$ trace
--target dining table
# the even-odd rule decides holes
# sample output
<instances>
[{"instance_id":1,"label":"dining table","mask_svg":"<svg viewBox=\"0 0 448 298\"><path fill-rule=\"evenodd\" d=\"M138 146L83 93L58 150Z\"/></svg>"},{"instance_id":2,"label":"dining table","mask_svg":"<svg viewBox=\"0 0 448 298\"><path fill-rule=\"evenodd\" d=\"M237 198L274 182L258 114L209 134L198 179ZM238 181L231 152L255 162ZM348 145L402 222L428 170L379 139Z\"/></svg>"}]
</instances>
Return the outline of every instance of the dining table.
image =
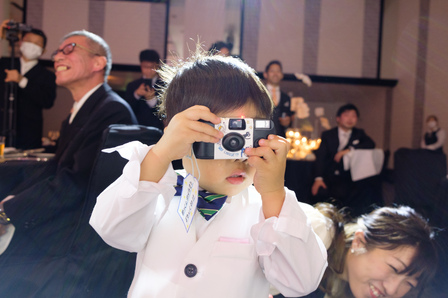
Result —
<instances>
[{"instance_id":1,"label":"dining table","mask_svg":"<svg viewBox=\"0 0 448 298\"><path fill-rule=\"evenodd\" d=\"M54 154L46 153L41 149L24 150L11 150L10 148L6 148L5 153L3 157L0 157L0 194L8 194L15 186L24 181L30 176L43 168L49 160L50 161L54 156Z\"/></svg>"}]
</instances>

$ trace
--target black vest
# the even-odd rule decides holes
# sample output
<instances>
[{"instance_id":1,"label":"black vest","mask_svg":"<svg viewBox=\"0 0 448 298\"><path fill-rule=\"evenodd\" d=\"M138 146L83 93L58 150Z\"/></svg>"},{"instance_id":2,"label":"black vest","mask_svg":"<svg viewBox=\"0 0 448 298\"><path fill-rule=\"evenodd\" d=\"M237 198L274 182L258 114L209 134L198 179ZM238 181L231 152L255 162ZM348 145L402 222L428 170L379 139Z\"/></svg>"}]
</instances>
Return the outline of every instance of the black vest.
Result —
<instances>
[{"instance_id":1,"label":"black vest","mask_svg":"<svg viewBox=\"0 0 448 298\"><path fill-rule=\"evenodd\" d=\"M437 133L440 129L439 127L436 131L430 132L425 133L424 137L425 143L426 145L430 145L436 143L438 140ZM438 148L434 151L438 151L442 152L442 147Z\"/></svg>"}]
</instances>

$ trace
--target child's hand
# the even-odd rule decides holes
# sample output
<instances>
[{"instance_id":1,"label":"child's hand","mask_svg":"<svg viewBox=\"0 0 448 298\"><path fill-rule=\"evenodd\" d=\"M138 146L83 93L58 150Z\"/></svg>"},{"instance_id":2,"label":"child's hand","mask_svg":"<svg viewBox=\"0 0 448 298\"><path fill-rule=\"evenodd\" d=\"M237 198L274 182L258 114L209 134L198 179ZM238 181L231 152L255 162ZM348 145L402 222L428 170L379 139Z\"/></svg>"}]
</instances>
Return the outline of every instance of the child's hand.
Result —
<instances>
[{"instance_id":1,"label":"child's hand","mask_svg":"<svg viewBox=\"0 0 448 298\"><path fill-rule=\"evenodd\" d=\"M219 131L210 125L199 121L200 120L209 121L215 124L220 123L220 118L210 112L209 108L204 106L195 106L175 115L171 120L169 124L165 129L164 134L161 139L154 148L155 152L163 153L164 156L170 159L170 161L184 157L186 155L190 154L191 145L195 142L209 142L216 143L223 137L223 133Z\"/></svg>"},{"instance_id":2,"label":"child's hand","mask_svg":"<svg viewBox=\"0 0 448 298\"><path fill-rule=\"evenodd\" d=\"M286 164L286 158L290 145L287 140L279 136L273 135L269 135L267 140L265 139L260 140L258 148L249 148L244 152L249 156L248 163L257 169L254 178L254 185L258 192L261 194L263 202L263 211L266 218L273 216L277 216L280 212L285 197L284 184L284 179Z\"/></svg>"},{"instance_id":3,"label":"child's hand","mask_svg":"<svg viewBox=\"0 0 448 298\"><path fill-rule=\"evenodd\" d=\"M198 105L187 109L175 115L171 120L169 124L165 129L162 137L156 145L149 151L142 164L140 180L153 181L157 182L162 178L170 162L177 159L180 159L186 155L190 154L191 147L194 142L211 142L216 143L223 137L223 133L219 131L210 125L199 121L200 120L208 121L216 124L220 123L220 118L210 112L208 107Z\"/></svg>"}]
</instances>

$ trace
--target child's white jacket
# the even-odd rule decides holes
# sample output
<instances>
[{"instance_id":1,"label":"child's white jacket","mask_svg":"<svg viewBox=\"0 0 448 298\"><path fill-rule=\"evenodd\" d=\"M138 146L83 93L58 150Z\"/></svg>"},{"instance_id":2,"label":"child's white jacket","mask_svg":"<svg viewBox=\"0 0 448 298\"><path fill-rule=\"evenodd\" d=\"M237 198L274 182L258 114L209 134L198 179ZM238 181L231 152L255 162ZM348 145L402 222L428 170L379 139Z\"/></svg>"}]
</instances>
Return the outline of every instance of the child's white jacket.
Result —
<instances>
[{"instance_id":1,"label":"child's white jacket","mask_svg":"<svg viewBox=\"0 0 448 298\"><path fill-rule=\"evenodd\" d=\"M311 227L310 222L297 201L294 192L286 190L286 198L279 217L265 219L261 210L261 197L253 186L227 200L222 209L208 223L197 211L188 234L177 212L180 196L174 196L177 179L174 171L171 167L158 183L139 181L140 163L151 148L138 142L132 142L107 151L117 151L129 161L120 177L99 195L89 223L108 244L119 249L138 253L135 275L129 293L129 297L154 297L173 298L177 297L206 298L227 298L240 297L268 298L269 282L286 296L302 296L316 289L326 268L326 249Z\"/></svg>"}]
</instances>

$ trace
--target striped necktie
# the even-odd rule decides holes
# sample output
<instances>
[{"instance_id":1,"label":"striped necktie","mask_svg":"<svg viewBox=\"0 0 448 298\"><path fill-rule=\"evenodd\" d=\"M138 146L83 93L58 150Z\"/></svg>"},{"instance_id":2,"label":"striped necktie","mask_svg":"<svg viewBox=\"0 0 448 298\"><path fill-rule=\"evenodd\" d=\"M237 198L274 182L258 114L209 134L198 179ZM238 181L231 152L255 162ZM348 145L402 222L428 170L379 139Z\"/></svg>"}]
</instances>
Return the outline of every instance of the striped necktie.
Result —
<instances>
[{"instance_id":1,"label":"striped necktie","mask_svg":"<svg viewBox=\"0 0 448 298\"><path fill-rule=\"evenodd\" d=\"M277 88L276 87L272 87L272 99L274 103L275 106L279 105L278 104L277 92Z\"/></svg>"},{"instance_id":2,"label":"striped necktie","mask_svg":"<svg viewBox=\"0 0 448 298\"><path fill-rule=\"evenodd\" d=\"M199 212L207 221L211 219L221 208L225 202L228 196L211 193L204 190L198 190L198 197L197 208ZM175 196L180 196L182 192L182 188L183 182L184 177L178 174L177 179L177 185L175 186L176 192Z\"/></svg>"}]
</instances>

